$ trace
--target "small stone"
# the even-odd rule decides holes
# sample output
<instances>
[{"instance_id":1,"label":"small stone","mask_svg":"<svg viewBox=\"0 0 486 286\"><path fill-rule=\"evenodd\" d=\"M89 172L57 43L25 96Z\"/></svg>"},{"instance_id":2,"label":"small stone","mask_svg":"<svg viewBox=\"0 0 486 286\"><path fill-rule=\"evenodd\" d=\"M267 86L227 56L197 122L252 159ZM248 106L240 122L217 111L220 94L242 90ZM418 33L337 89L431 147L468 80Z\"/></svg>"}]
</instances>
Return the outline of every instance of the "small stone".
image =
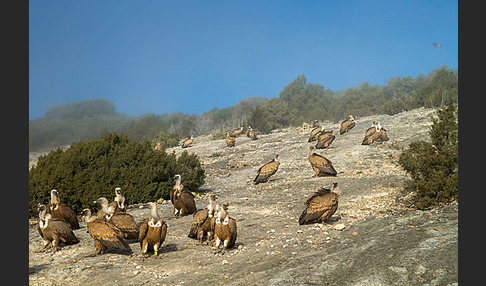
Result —
<instances>
[{"instance_id":1,"label":"small stone","mask_svg":"<svg viewBox=\"0 0 486 286\"><path fill-rule=\"evenodd\" d=\"M297 233L302 233L303 231L299 229L298 231L297 229Z\"/></svg>"},{"instance_id":2,"label":"small stone","mask_svg":"<svg viewBox=\"0 0 486 286\"><path fill-rule=\"evenodd\" d=\"M228 264L228 261L227 260L223 260L222 263L222 265Z\"/></svg>"},{"instance_id":3,"label":"small stone","mask_svg":"<svg viewBox=\"0 0 486 286\"><path fill-rule=\"evenodd\" d=\"M243 246L244 245L239 245L238 248L238 250L242 250Z\"/></svg>"},{"instance_id":4,"label":"small stone","mask_svg":"<svg viewBox=\"0 0 486 286\"><path fill-rule=\"evenodd\" d=\"M334 227L335 230L341 231L345 229L345 225L341 223L342 224L336 224Z\"/></svg>"}]
</instances>

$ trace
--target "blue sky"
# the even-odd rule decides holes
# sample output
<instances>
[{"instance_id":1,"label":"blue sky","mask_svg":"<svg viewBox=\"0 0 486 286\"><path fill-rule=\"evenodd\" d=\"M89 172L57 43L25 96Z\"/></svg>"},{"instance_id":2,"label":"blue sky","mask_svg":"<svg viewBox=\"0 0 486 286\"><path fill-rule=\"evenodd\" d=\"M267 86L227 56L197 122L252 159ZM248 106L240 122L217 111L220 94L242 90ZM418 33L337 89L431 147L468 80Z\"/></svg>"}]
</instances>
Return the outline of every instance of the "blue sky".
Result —
<instances>
[{"instance_id":1,"label":"blue sky","mask_svg":"<svg viewBox=\"0 0 486 286\"><path fill-rule=\"evenodd\" d=\"M109 0L98 1L30 0L29 5L29 120L42 117L48 107L91 98L106 98L114 103L118 112L134 115L149 113L159 114L180 111L191 114L199 114L215 107L225 108L251 96L277 97L281 90L299 75L304 74L309 83L318 83L334 91L356 86L365 81L371 84L385 84L390 77L425 74L443 65L453 68L458 68L458 1L296 1L202 1L143 1ZM434 48L432 41L441 44L442 48Z\"/></svg>"}]
</instances>

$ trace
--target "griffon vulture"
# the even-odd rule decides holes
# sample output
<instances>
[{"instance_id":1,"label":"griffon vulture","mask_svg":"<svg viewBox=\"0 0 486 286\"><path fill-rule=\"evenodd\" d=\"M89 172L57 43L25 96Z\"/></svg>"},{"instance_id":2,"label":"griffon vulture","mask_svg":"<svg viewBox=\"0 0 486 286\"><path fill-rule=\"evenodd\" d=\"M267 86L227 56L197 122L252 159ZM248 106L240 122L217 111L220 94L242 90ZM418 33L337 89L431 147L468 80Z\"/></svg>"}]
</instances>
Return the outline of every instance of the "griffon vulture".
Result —
<instances>
[{"instance_id":1,"label":"griffon vulture","mask_svg":"<svg viewBox=\"0 0 486 286\"><path fill-rule=\"evenodd\" d=\"M184 140L182 143L181 147L184 148L190 147L193 142L193 135L191 135L191 137Z\"/></svg>"},{"instance_id":2,"label":"griffon vulture","mask_svg":"<svg viewBox=\"0 0 486 286\"><path fill-rule=\"evenodd\" d=\"M322 132L324 132L324 126L320 126L322 127L317 127L315 128L311 131L310 136L308 140L308 142L316 141L317 140L317 136Z\"/></svg>"},{"instance_id":3,"label":"griffon vulture","mask_svg":"<svg viewBox=\"0 0 486 286\"><path fill-rule=\"evenodd\" d=\"M136 223L134 217L127 213L115 212L108 207L108 199L102 197L97 200L93 202L99 204L100 204L105 215L105 221L115 226L120 230L122 234L125 239L138 239L139 235L139 228Z\"/></svg>"},{"instance_id":4,"label":"griffon vulture","mask_svg":"<svg viewBox=\"0 0 486 286\"><path fill-rule=\"evenodd\" d=\"M178 174L173 177L176 183L174 187L172 192L170 192L170 198L174 208L174 215L177 217L184 216L189 214L193 214L197 210L193 194L189 191L183 189L183 185L181 183L181 176Z\"/></svg>"},{"instance_id":5,"label":"griffon vulture","mask_svg":"<svg viewBox=\"0 0 486 286\"><path fill-rule=\"evenodd\" d=\"M83 215L84 219L87 223L87 228L90 235L94 240L95 243L96 255L100 255L109 249L119 249L129 254L133 253L129 245L123 236L122 232L118 228L102 219L96 218L98 217L91 216L91 211L88 209L83 209Z\"/></svg>"},{"instance_id":6,"label":"griffon vulture","mask_svg":"<svg viewBox=\"0 0 486 286\"><path fill-rule=\"evenodd\" d=\"M380 122L377 122L374 127L369 128L367 131L363 140L362 145L369 145L375 142L380 142L387 141L390 139L387 135L386 129L385 129L381 126Z\"/></svg>"},{"instance_id":7,"label":"griffon vulture","mask_svg":"<svg viewBox=\"0 0 486 286\"><path fill-rule=\"evenodd\" d=\"M328 148L331 143L335 140L335 136L333 130L325 132L323 131L318 134L317 138L317 142L315 146L316 149L323 149Z\"/></svg>"},{"instance_id":8,"label":"griffon vulture","mask_svg":"<svg viewBox=\"0 0 486 286\"><path fill-rule=\"evenodd\" d=\"M275 158L271 161L267 163L260 167L257 171L257 175L254 179L253 181L255 185L264 182L268 181L269 178L276 173L280 164L280 161L277 154Z\"/></svg>"},{"instance_id":9,"label":"griffon vulture","mask_svg":"<svg viewBox=\"0 0 486 286\"><path fill-rule=\"evenodd\" d=\"M375 121L372 121L371 127L369 128L365 131L365 135L363 141L362 140L362 145L369 145L370 143L368 141L369 137L375 133L376 131L376 127L377 125Z\"/></svg>"},{"instance_id":10,"label":"griffon vulture","mask_svg":"<svg viewBox=\"0 0 486 286\"><path fill-rule=\"evenodd\" d=\"M127 204L125 204L125 198L122 194L121 189L120 187L116 187L115 190L115 198L114 200L117 204L115 211L126 212L127 208Z\"/></svg>"},{"instance_id":11,"label":"griffon vulture","mask_svg":"<svg viewBox=\"0 0 486 286\"><path fill-rule=\"evenodd\" d=\"M76 214L73 209L69 206L61 202L58 196L58 191L54 189L51 192L51 199L49 203L49 212L53 218L57 218L66 220L70 225L72 229L79 229L79 222Z\"/></svg>"},{"instance_id":12,"label":"griffon vulture","mask_svg":"<svg viewBox=\"0 0 486 286\"><path fill-rule=\"evenodd\" d=\"M338 200L339 190L338 183L334 182L331 190L324 188L322 188L315 192L305 203L306 207L302 213L299 218L299 224L301 225L311 223L313 223L316 219L318 223L324 222L332 216L336 211L338 207Z\"/></svg>"},{"instance_id":13,"label":"griffon vulture","mask_svg":"<svg viewBox=\"0 0 486 286\"><path fill-rule=\"evenodd\" d=\"M315 172L315 176L336 176L337 172L333 166L331 161L324 157L318 154L314 153L313 152L314 147L310 146L308 147L309 153L308 158Z\"/></svg>"},{"instance_id":14,"label":"griffon vulture","mask_svg":"<svg viewBox=\"0 0 486 286\"><path fill-rule=\"evenodd\" d=\"M188 236L189 238L193 238L198 240L200 245L202 245L203 239L205 236L208 242L212 239L214 231L214 226L216 218L212 214L210 217L210 210L206 209L201 209L197 211L193 214L193 219L190 230Z\"/></svg>"},{"instance_id":15,"label":"griffon vulture","mask_svg":"<svg viewBox=\"0 0 486 286\"><path fill-rule=\"evenodd\" d=\"M142 207L149 207L151 215L149 219L144 219L140 226L140 230L138 240L140 241L140 245L143 256L150 250L154 250L154 255L157 256L159 248L165 240L167 232L167 225L163 219L158 215L156 203L150 202Z\"/></svg>"},{"instance_id":16,"label":"griffon vulture","mask_svg":"<svg viewBox=\"0 0 486 286\"><path fill-rule=\"evenodd\" d=\"M249 137L253 140L257 140L258 139L257 135L258 135L257 131L256 131L250 127Z\"/></svg>"},{"instance_id":17,"label":"griffon vulture","mask_svg":"<svg viewBox=\"0 0 486 286\"><path fill-rule=\"evenodd\" d=\"M39 233L43 239L44 243L44 249L51 245L52 245L54 252L59 249L59 243L61 242L65 244L77 244L79 241L72 231L71 226L66 220L57 218L53 218L51 214L47 213L47 209L45 205L39 203L38 207L39 213L39 222L37 228Z\"/></svg>"},{"instance_id":18,"label":"griffon vulture","mask_svg":"<svg viewBox=\"0 0 486 286\"><path fill-rule=\"evenodd\" d=\"M237 236L237 227L235 219L231 218L228 213L228 208L229 204L225 202L222 204L222 208L219 208L217 216L215 221L214 232L215 244L217 251L221 251L224 255L225 249L234 247ZM221 242L223 247L220 249Z\"/></svg>"},{"instance_id":19,"label":"griffon vulture","mask_svg":"<svg viewBox=\"0 0 486 286\"><path fill-rule=\"evenodd\" d=\"M348 116L350 117L342 122L341 121L340 135L341 135L347 132L352 129L355 125L355 120L353 116L351 115Z\"/></svg>"},{"instance_id":20,"label":"griffon vulture","mask_svg":"<svg viewBox=\"0 0 486 286\"><path fill-rule=\"evenodd\" d=\"M232 130L231 134L229 135L233 137L238 137L243 131L244 127L242 125L242 127Z\"/></svg>"},{"instance_id":21,"label":"griffon vulture","mask_svg":"<svg viewBox=\"0 0 486 286\"><path fill-rule=\"evenodd\" d=\"M235 137L230 136L228 132L227 131L226 139L226 143L227 147L235 147Z\"/></svg>"}]
</instances>

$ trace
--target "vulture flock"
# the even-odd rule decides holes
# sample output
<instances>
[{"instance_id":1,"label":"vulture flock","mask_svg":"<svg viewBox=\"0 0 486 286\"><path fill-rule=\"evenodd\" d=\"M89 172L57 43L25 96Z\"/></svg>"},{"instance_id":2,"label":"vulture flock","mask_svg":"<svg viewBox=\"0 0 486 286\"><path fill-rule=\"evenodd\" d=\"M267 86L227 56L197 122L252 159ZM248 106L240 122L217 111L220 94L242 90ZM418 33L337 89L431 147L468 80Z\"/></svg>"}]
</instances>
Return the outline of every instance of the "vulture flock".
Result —
<instances>
[{"instance_id":1,"label":"vulture flock","mask_svg":"<svg viewBox=\"0 0 486 286\"><path fill-rule=\"evenodd\" d=\"M106 197L99 197L93 204L101 207L94 216L89 208L84 209L82 213L82 219L86 222L87 230L94 242L96 252L92 255L99 255L111 250L129 254L133 252L128 242L139 241L142 257L146 258L149 252L158 258L158 252L167 235L168 227L166 223L158 213L156 202L150 202L143 204L141 208L149 209L146 217L138 224L132 215L127 213L127 204L120 188L116 187L114 191L114 199L110 202ZM218 205L215 194L208 194L209 202L205 208L197 209L194 196L190 191L184 188L181 175L177 174L173 177L175 184L170 194L170 198L176 218L188 215L193 215L192 223L189 229L188 237L197 240L201 246L204 241L214 247L217 253L224 253L226 249L234 247L237 237L237 221L229 215L229 202L224 202ZM39 221L37 229L44 242L44 250L51 246L53 251L58 250L61 243L67 245L80 243L73 231L80 228L76 213L71 207L61 202L58 191L51 190L48 206L38 203ZM305 207L300 216L298 221L300 225L317 222L324 223L337 211L340 192L338 182L333 182L331 189L321 188L314 192L304 203ZM336 137L333 130L327 130L315 119L307 143L316 142L315 146L308 145L308 159L316 176L337 176L337 172L330 160L321 155L313 152L318 149L329 149ZM274 158L257 169L253 184L268 183L270 178L278 171L280 160L278 154ZM385 129L381 126L380 122L373 121L371 127L366 130L362 145L369 145L390 140ZM227 132L226 141L227 147L234 147L237 136L244 134L253 140L258 139L257 132L250 127L244 132L242 127ZM340 135L347 133L355 126L355 119L350 115L348 119L341 122ZM180 144L182 148L190 147L193 142L193 136L189 137ZM154 149L159 150L158 145Z\"/></svg>"}]
</instances>

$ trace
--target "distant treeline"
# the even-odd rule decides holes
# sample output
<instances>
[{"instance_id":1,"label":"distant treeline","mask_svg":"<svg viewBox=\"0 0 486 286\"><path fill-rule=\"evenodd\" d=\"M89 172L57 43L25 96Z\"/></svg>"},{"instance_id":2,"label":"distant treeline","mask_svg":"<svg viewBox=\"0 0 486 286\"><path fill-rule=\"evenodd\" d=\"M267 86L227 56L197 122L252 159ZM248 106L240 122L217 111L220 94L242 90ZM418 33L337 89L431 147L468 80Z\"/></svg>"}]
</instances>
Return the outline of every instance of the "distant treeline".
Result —
<instances>
[{"instance_id":1,"label":"distant treeline","mask_svg":"<svg viewBox=\"0 0 486 286\"><path fill-rule=\"evenodd\" d=\"M244 125L250 125L261 133L267 133L274 129L301 125L303 121L324 120L340 121L351 114L356 117L378 114L395 114L403 111L420 107L437 107L458 102L458 70L442 66L432 71L426 76L422 74L414 78L410 76L391 78L383 85L371 85L367 82L363 82L359 86L336 92L325 88L320 84L308 83L305 75L300 75L280 92L279 96L270 99L257 96L244 99L235 105L221 109L217 107L200 115L191 115L180 112L158 115L149 113L138 116L130 116L118 113L113 103L108 100L100 98L84 100L77 103L69 103L49 108L43 118L29 121L29 151L46 150L84 140L98 139L111 132L123 134L134 140L159 142L167 147L175 146L184 137L215 133L223 133Z\"/></svg>"}]
</instances>

